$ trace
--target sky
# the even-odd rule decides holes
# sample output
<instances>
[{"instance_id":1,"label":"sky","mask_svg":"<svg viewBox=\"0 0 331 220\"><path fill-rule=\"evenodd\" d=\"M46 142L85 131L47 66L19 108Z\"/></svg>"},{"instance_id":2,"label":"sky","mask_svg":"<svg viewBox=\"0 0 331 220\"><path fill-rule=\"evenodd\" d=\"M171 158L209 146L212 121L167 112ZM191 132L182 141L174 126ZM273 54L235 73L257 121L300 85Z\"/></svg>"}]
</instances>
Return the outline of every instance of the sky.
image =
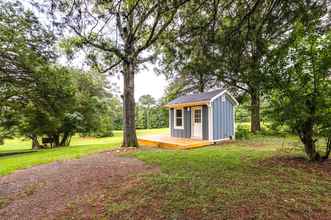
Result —
<instances>
[{"instance_id":1,"label":"sky","mask_svg":"<svg viewBox=\"0 0 331 220\"><path fill-rule=\"evenodd\" d=\"M168 83L167 82L164 75L160 75L158 76L152 71L144 71L142 72L137 74L135 80L135 85L136 91L135 89L136 95L136 99L142 95L149 94L153 96L153 97L157 99L161 98L164 94L165 89Z\"/></svg>"},{"instance_id":2,"label":"sky","mask_svg":"<svg viewBox=\"0 0 331 220\"><path fill-rule=\"evenodd\" d=\"M164 92L168 84L165 76L156 74L154 68L155 68L154 64L148 63L143 64L146 68L141 69L140 71L135 74L135 100L138 101L141 96L149 94L157 100L161 98L164 94ZM60 56L58 60L59 63L64 66L69 66L74 67L80 69L89 69L84 63L84 56L77 53L73 60L69 60L65 55ZM113 74L115 75L109 75L108 80L111 85L116 84L116 88L115 91L121 93L117 95L123 94L123 89L124 85L123 78L122 74L118 73Z\"/></svg>"},{"instance_id":3,"label":"sky","mask_svg":"<svg viewBox=\"0 0 331 220\"><path fill-rule=\"evenodd\" d=\"M158 75L154 72L153 67L151 64L147 64L148 68L149 69L144 69L139 72L135 75L135 99L137 102L140 96L148 94L152 96L156 99L157 99L161 98L164 94L165 89L168 83L164 75ZM118 75L117 76L113 76L109 77L110 82L112 83L116 82L119 87L121 92L123 92L123 77Z\"/></svg>"}]
</instances>

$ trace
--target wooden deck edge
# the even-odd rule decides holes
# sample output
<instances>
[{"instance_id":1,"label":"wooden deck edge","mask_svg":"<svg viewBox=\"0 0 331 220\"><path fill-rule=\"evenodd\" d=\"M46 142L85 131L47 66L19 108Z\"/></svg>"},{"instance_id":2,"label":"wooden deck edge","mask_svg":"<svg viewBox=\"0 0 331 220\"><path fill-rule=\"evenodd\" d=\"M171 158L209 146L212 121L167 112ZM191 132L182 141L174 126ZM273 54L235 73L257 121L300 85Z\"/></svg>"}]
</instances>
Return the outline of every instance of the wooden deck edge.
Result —
<instances>
[{"instance_id":1,"label":"wooden deck edge","mask_svg":"<svg viewBox=\"0 0 331 220\"><path fill-rule=\"evenodd\" d=\"M138 144L143 146L152 147L157 147L161 148L170 147L179 147L179 145L178 144L168 143L164 143L157 141L152 140L138 139Z\"/></svg>"},{"instance_id":2,"label":"wooden deck edge","mask_svg":"<svg viewBox=\"0 0 331 220\"><path fill-rule=\"evenodd\" d=\"M207 143L198 145L191 145L186 147L185 149L191 149L200 148L213 145L215 144L213 142L209 142L211 143Z\"/></svg>"},{"instance_id":3,"label":"wooden deck edge","mask_svg":"<svg viewBox=\"0 0 331 220\"><path fill-rule=\"evenodd\" d=\"M197 143L180 144L176 143L172 143L165 141L151 140L142 138L138 138L138 141L139 145L146 147L152 147L168 149L191 149L203 147L212 145L215 143L211 142Z\"/></svg>"}]
</instances>

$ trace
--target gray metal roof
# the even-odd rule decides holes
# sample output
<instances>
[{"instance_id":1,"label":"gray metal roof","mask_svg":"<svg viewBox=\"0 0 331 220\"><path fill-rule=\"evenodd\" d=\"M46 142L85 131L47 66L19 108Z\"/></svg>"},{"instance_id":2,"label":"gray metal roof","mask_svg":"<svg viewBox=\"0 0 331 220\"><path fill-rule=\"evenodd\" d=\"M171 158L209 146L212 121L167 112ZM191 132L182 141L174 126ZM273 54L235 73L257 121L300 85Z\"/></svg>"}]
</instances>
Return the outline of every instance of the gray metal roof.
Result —
<instances>
[{"instance_id":1,"label":"gray metal roof","mask_svg":"<svg viewBox=\"0 0 331 220\"><path fill-rule=\"evenodd\" d=\"M196 102L209 101L214 97L220 93L226 90L224 89L219 89L215 90L207 92L194 94L189 95L181 96L175 99L168 103L168 105L172 105L188 103Z\"/></svg>"}]
</instances>

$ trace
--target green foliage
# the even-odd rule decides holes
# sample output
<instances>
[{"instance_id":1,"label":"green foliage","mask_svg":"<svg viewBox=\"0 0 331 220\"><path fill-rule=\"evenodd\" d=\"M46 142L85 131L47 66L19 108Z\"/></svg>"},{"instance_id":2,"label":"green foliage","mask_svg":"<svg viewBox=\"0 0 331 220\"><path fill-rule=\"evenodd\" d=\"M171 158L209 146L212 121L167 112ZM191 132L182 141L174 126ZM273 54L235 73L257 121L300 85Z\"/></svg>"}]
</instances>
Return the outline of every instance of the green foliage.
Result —
<instances>
[{"instance_id":1,"label":"green foliage","mask_svg":"<svg viewBox=\"0 0 331 220\"><path fill-rule=\"evenodd\" d=\"M91 135L100 136L112 135L113 123L121 113L119 101L110 92L105 75L92 72L84 72L60 66L55 64L54 44L55 39L51 32L47 31L44 26L40 24L37 17L30 11L25 11L19 2L11 2L5 3L1 2L0 15L0 64L1 81L0 88L0 135L1 139L17 135L32 138L34 146L38 146L40 137L47 137L52 138L55 146L69 145L71 136L78 132L87 133ZM59 45L68 50L74 46L78 47L82 43L80 38L73 38Z\"/></svg>"},{"instance_id":2,"label":"green foliage","mask_svg":"<svg viewBox=\"0 0 331 220\"><path fill-rule=\"evenodd\" d=\"M330 73L331 63L331 32L323 33L310 32L305 34L305 26L298 24L296 29L292 35L294 40L291 46L284 55L283 59L277 60L277 67L275 71L275 79L278 83L273 92L271 97L272 111L270 112L275 122L286 125L300 137L305 146L306 153L310 160L319 160L320 156L316 149L315 143L320 137L324 137L328 140L326 146L326 159L331 149L331 123L331 77Z\"/></svg>"},{"instance_id":3,"label":"green foliage","mask_svg":"<svg viewBox=\"0 0 331 220\"><path fill-rule=\"evenodd\" d=\"M245 100L241 100L241 101L240 105L236 107L236 120L240 122L241 123L246 122L250 122L250 114L249 110L250 106L249 102Z\"/></svg>"},{"instance_id":4,"label":"green foliage","mask_svg":"<svg viewBox=\"0 0 331 220\"><path fill-rule=\"evenodd\" d=\"M77 51L83 51L88 65L99 72L110 73L114 70L122 73L124 77L123 107L124 111L123 118L125 134L123 141L123 146L129 147L138 145L136 134L135 117L134 82L134 74L136 74L143 63L154 60L155 54L151 50L161 36L171 25L179 9L183 7L188 1L179 1L175 0L159 1L160 0L146 1L135 0L129 1L91 1L88 3L81 1L69 1L65 0L51 1L44 0L44 6L49 8L45 10L52 16L50 16L59 28L65 28L60 31L65 33L68 31L73 38L66 39L61 45L65 52L70 55Z\"/></svg>"},{"instance_id":5,"label":"green foliage","mask_svg":"<svg viewBox=\"0 0 331 220\"><path fill-rule=\"evenodd\" d=\"M274 48L287 48L290 40L290 34L298 21L306 21L313 24L326 14L325 1L290 1L264 0L262 1L207 1L200 5L195 2L190 4L181 11L177 25L166 33L159 49L162 56L162 65L161 72L173 80L173 91L182 92L207 89L216 86L222 86L230 88L238 96L246 94L250 96L251 102L248 109L251 113L252 129L254 133L260 129L260 104L263 100L264 94L272 88L274 81L270 78L271 72L269 65L278 53Z\"/></svg>"},{"instance_id":6,"label":"green foliage","mask_svg":"<svg viewBox=\"0 0 331 220\"><path fill-rule=\"evenodd\" d=\"M237 126L236 129L236 139L242 140L243 139L249 139L251 135L250 131L249 133L249 128L246 127L248 126L241 125L241 124Z\"/></svg>"},{"instance_id":7,"label":"green foliage","mask_svg":"<svg viewBox=\"0 0 331 220\"><path fill-rule=\"evenodd\" d=\"M0 4L0 80L0 107L6 104L10 98L14 97L19 101L24 102L24 99L20 97L21 94L27 92L29 88L35 86L34 81L35 77L33 73L35 71L42 65L51 60L55 57L53 45L55 39L52 33L46 30L39 22L37 17L30 11L25 11L21 3L11 1L7 2L1 1Z\"/></svg>"},{"instance_id":8,"label":"green foliage","mask_svg":"<svg viewBox=\"0 0 331 220\"><path fill-rule=\"evenodd\" d=\"M139 98L139 101L136 106L136 127L140 129L159 128L169 127L168 126L168 110L162 107L162 103L160 102L155 101L153 97L150 95L144 95Z\"/></svg>"},{"instance_id":9,"label":"green foliage","mask_svg":"<svg viewBox=\"0 0 331 220\"><path fill-rule=\"evenodd\" d=\"M174 25L174 29L169 29L163 36L158 45L158 52L162 54L158 71L163 74L175 84L179 85L180 93L197 92L197 91L202 92L214 87L216 84L215 68L213 68L214 63L210 58L214 52L211 43L213 36L214 26L208 24L212 23L214 8L214 3L206 1L201 4L190 4L186 7L182 9L180 20L181 25ZM193 14L197 16L190 16Z\"/></svg>"},{"instance_id":10,"label":"green foliage","mask_svg":"<svg viewBox=\"0 0 331 220\"><path fill-rule=\"evenodd\" d=\"M105 91L105 85L104 76L95 74L96 73L80 72L57 66L44 66L39 71L33 72L36 76L34 81L36 86L30 89L28 93L23 94L27 102L21 105L14 100L11 101L12 105L6 107L2 113L5 117L1 126L10 129L15 128L16 133L22 136L33 138L46 136L54 139L54 145L69 145L71 136L77 132L86 133L97 136L102 136L111 135L113 129L112 122L113 118L112 111L113 99L112 95Z\"/></svg>"}]
</instances>

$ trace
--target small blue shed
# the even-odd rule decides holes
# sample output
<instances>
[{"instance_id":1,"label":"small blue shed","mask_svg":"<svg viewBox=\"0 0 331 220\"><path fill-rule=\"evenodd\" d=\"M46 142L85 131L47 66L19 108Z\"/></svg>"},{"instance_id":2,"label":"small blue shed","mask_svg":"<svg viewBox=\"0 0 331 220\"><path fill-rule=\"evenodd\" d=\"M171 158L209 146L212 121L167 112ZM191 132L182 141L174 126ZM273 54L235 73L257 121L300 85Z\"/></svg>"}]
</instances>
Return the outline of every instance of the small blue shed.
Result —
<instances>
[{"instance_id":1,"label":"small blue shed","mask_svg":"<svg viewBox=\"0 0 331 220\"><path fill-rule=\"evenodd\" d=\"M179 97L173 100L166 105L165 106L169 108L169 125L172 137L187 138L206 140L213 142L232 139L235 139L235 106L239 104L236 99L225 89L218 89L212 91L201 93L188 95Z\"/></svg>"}]
</instances>

